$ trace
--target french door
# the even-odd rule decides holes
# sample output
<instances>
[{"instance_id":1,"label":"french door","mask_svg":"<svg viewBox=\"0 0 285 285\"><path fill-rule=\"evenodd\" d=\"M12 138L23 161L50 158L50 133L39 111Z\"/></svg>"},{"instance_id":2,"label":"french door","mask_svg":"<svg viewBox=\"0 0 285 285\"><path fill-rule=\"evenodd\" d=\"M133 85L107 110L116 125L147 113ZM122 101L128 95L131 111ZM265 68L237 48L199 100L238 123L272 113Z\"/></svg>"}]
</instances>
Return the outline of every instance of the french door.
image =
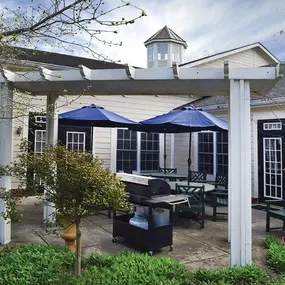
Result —
<instances>
[{"instance_id":1,"label":"french door","mask_svg":"<svg viewBox=\"0 0 285 285\"><path fill-rule=\"evenodd\" d=\"M59 123L58 130L58 142L66 146L69 150L78 151L92 151L92 136L91 127L77 126L66 126ZM45 115L40 114L30 113L29 118L29 128L28 139L30 143L30 150L39 155L43 153L46 143L46 119ZM32 183L38 177L35 177L33 169L28 168L27 172L28 178L28 183ZM44 190L42 189L37 190L41 193Z\"/></svg>"},{"instance_id":2,"label":"french door","mask_svg":"<svg viewBox=\"0 0 285 285\"><path fill-rule=\"evenodd\" d=\"M284 199L285 195L284 194L285 187L284 186L284 176L283 172L285 144L285 131L284 124L283 120L278 121L274 120L269 120L265 121L258 121L258 143L259 177L259 197L261 201L273 199L274 200L279 200Z\"/></svg>"}]
</instances>

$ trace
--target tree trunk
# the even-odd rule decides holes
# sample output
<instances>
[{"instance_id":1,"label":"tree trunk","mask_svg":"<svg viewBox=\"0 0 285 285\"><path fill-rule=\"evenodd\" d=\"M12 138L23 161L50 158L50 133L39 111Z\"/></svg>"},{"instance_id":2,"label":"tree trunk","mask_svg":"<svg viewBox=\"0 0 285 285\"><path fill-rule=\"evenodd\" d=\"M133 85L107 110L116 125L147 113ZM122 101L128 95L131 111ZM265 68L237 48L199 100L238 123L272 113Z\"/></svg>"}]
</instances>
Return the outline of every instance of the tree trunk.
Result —
<instances>
[{"instance_id":1,"label":"tree trunk","mask_svg":"<svg viewBox=\"0 0 285 285\"><path fill-rule=\"evenodd\" d=\"M76 274L80 274L81 272L81 232L79 227L79 223L77 223L76 226L76 251L75 268L75 272Z\"/></svg>"}]
</instances>

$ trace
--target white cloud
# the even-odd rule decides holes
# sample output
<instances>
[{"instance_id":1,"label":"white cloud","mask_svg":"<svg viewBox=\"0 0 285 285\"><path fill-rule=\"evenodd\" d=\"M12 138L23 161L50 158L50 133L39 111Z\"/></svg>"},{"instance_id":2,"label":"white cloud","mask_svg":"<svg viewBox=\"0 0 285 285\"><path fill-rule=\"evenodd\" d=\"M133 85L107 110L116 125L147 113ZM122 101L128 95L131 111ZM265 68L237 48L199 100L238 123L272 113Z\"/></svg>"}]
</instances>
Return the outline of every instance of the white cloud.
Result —
<instances>
[{"instance_id":1,"label":"white cloud","mask_svg":"<svg viewBox=\"0 0 285 285\"><path fill-rule=\"evenodd\" d=\"M282 39L285 35L277 39L273 36L279 31L285 28L285 4L277 0L265 0L261 1L253 0L230 0L226 1L220 0L150 0L146 1L136 0L129 0L134 4L146 10L148 16L138 20L134 25L123 26L119 28L119 35L112 34L112 40L118 42L123 41L123 47L109 47L102 45L98 45L98 50L108 56L113 60L120 60L124 63L128 62L133 65L146 67L146 49L142 43L165 25L167 25L188 42L188 48L186 54L186 60L190 60L194 59L218 52L259 41L263 42L270 50L274 51L280 56L284 56ZM119 18L123 17L130 18L136 15L137 11L128 8L114 13L113 16ZM106 0L106 5L112 6L115 3L120 3L120 0ZM83 52L79 51L78 55L87 56Z\"/></svg>"}]
</instances>

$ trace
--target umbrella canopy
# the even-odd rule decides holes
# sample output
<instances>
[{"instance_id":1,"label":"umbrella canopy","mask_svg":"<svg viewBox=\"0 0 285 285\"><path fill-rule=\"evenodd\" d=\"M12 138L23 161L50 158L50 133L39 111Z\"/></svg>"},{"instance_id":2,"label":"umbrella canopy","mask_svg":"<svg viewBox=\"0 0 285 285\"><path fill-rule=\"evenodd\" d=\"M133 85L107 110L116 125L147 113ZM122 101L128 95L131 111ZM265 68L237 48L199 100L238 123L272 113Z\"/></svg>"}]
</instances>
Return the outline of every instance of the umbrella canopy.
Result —
<instances>
[{"instance_id":1,"label":"umbrella canopy","mask_svg":"<svg viewBox=\"0 0 285 285\"><path fill-rule=\"evenodd\" d=\"M112 128L113 127L134 127L140 125L135 122L117 114L107 110L102 107L92 104L89 106L85 106L81 108L66 112L59 115L59 119L61 124L68 125L81 126L108 127Z\"/></svg>"},{"instance_id":2,"label":"umbrella canopy","mask_svg":"<svg viewBox=\"0 0 285 285\"><path fill-rule=\"evenodd\" d=\"M154 117L140 122L141 125L137 127L139 131L147 132L151 132L164 133L164 137L166 133L182 133L189 132L189 145L188 168L188 182L190 178L191 152L191 132L208 131L224 131L228 130L228 122L222 119L216 117L200 109L196 109L195 107L182 107L182 108L171 111L165 114ZM166 139L164 139L164 167L166 167Z\"/></svg>"},{"instance_id":3,"label":"umbrella canopy","mask_svg":"<svg viewBox=\"0 0 285 285\"><path fill-rule=\"evenodd\" d=\"M154 117L140 122L142 124L137 128L141 131L149 132L168 133L175 133L196 132L204 130L215 131L223 131L228 130L228 122L222 119L216 117L206 112L196 108L192 107L184 107L179 109L173 110L165 114Z\"/></svg>"}]
</instances>

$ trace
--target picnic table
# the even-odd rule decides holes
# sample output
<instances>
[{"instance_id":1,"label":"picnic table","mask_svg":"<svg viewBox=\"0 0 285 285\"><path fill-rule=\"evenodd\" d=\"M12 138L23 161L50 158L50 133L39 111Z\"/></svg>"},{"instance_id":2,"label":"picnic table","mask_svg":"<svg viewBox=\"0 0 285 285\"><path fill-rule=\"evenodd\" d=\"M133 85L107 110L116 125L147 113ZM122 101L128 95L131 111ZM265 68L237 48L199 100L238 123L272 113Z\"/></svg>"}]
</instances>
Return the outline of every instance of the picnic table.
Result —
<instances>
[{"instance_id":1,"label":"picnic table","mask_svg":"<svg viewBox=\"0 0 285 285\"><path fill-rule=\"evenodd\" d=\"M171 190L176 190L176 184L188 186L187 185L193 186L195 187L200 186L204 186L204 191L207 192L213 191L215 189L215 185L209 184L210 183L195 182L191 182L188 184L188 181L169 181L168 183L170 186Z\"/></svg>"},{"instance_id":2,"label":"picnic table","mask_svg":"<svg viewBox=\"0 0 285 285\"><path fill-rule=\"evenodd\" d=\"M145 173L141 175L146 176L148 176L157 178L168 179L173 181L180 180L186 180L188 178L187 175L184 174L172 173L154 172L156 173Z\"/></svg>"}]
</instances>

